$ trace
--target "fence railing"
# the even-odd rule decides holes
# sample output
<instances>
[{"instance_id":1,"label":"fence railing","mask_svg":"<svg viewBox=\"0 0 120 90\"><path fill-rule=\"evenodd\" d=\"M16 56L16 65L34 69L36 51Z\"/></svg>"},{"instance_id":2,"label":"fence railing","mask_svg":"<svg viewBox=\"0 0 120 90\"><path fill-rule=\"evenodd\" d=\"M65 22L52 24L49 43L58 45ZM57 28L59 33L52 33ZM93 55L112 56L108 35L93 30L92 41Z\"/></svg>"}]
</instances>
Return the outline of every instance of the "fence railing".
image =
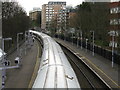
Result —
<instances>
[{"instance_id":1,"label":"fence railing","mask_svg":"<svg viewBox=\"0 0 120 90\"><path fill-rule=\"evenodd\" d=\"M109 60L112 61L112 52L111 51L96 45L94 46L94 52L97 54L104 57L105 58ZM120 65L120 54L118 54L114 52L114 63L119 64ZM71 42L73 41L74 44L77 44L77 39L76 38L73 38L71 39L70 37L65 37L65 40ZM92 51L93 49L92 47L93 47L93 45L89 43L87 43L87 48L88 50ZM84 41L82 42L82 46L83 48L86 48L86 42ZM64 36L62 35L62 36L59 36L60 39L64 40ZM81 41L80 40L78 41L79 42L79 47L81 45ZM55 36L57 38L59 37L57 35ZM72 40L73 39L73 40Z\"/></svg>"},{"instance_id":2,"label":"fence railing","mask_svg":"<svg viewBox=\"0 0 120 90\"><path fill-rule=\"evenodd\" d=\"M6 51L8 57L11 53L12 53L17 49L17 45L14 45L14 46L10 48ZM21 41L20 42L19 46L23 45L25 41L25 39L24 39Z\"/></svg>"}]
</instances>

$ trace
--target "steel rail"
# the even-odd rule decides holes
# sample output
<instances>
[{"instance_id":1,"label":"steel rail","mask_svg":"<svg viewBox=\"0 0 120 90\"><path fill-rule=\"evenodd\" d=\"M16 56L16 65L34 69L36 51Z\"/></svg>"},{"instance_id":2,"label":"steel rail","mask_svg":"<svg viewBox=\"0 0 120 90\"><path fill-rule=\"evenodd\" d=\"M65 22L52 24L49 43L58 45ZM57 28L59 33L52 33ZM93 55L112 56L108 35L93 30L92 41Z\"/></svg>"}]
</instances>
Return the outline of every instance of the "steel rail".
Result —
<instances>
[{"instance_id":1,"label":"steel rail","mask_svg":"<svg viewBox=\"0 0 120 90\"><path fill-rule=\"evenodd\" d=\"M94 90L96 90L94 85L92 83L87 76L82 70L82 69L79 68L81 67L77 66L79 65L75 63L75 62L70 56L66 54L67 56L68 57L69 57L72 62L73 62L83 75L89 83ZM63 51L64 51L64 50L63 49Z\"/></svg>"},{"instance_id":2,"label":"steel rail","mask_svg":"<svg viewBox=\"0 0 120 90\"><path fill-rule=\"evenodd\" d=\"M86 78L92 87L93 89L94 87L94 90L96 89L92 82L91 81L83 71L82 71L77 63L75 63L75 62L70 56L72 55L67 55L71 60L77 67L82 73ZM65 49L69 52L75 56L73 57L77 57L75 58L79 59L81 58L79 58L72 52L70 51L72 50L70 50L66 47L63 45L59 43L61 47ZM111 88L110 88L98 77L97 76L93 71L93 74L99 79L100 79L101 82L108 88L110 89L108 90L111 90ZM85 64L84 63L83 61L83 64L88 68L89 68L89 69L92 73L92 70ZM67 53L63 50L65 53L65 54L69 54ZM83 60L79 60L81 61Z\"/></svg>"}]
</instances>

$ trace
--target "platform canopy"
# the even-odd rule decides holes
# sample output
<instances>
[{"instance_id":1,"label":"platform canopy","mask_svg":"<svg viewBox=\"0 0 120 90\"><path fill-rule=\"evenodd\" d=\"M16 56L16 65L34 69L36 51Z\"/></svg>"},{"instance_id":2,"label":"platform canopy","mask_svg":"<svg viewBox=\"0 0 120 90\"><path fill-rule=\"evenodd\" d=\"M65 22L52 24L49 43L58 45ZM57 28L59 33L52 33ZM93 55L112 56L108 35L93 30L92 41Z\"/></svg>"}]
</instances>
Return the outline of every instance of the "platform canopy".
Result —
<instances>
[{"instance_id":1,"label":"platform canopy","mask_svg":"<svg viewBox=\"0 0 120 90\"><path fill-rule=\"evenodd\" d=\"M4 52L3 51L0 47L0 62L2 60L3 52L5 56L6 53Z\"/></svg>"}]
</instances>

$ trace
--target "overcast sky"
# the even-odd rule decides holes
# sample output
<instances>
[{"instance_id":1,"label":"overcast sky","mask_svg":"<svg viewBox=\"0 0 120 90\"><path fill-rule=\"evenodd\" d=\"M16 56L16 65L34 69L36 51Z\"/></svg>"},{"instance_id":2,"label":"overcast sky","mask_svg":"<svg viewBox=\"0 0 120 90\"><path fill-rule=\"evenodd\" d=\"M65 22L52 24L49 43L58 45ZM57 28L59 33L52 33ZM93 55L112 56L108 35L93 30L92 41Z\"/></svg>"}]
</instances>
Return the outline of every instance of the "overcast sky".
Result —
<instances>
[{"instance_id":1,"label":"overcast sky","mask_svg":"<svg viewBox=\"0 0 120 90\"><path fill-rule=\"evenodd\" d=\"M15 0L18 1L21 6L27 11L27 15L29 12L29 11L33 9L33 7L37 7L42 8L42 5L45 4L46 4L50 1L66 1L67 3L67 5L72 5L73 7L82 3L82 1L85 1L83 0Z\"/></svg>"}]
</instances>

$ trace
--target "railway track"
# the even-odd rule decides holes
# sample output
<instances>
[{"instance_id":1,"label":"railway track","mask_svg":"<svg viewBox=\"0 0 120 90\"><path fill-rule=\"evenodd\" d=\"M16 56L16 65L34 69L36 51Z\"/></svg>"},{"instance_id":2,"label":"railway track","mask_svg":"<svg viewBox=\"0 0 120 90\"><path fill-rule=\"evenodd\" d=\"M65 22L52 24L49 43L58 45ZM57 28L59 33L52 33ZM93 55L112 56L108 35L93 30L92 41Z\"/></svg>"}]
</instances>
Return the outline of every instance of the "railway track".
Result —
<instances>
[{"instance_id":1,"label":"railway track","mask_svg":"<svg viewBox=\"0 0 120 90\"><path fill-rule=\"evenodd\" d=\"M76 74L80 85L82 89L88 88L94 90L102 89L109 90L113 90L107 86L93 71L86 65L85 66L84 62L81 61L83 60L81 60L74 54L69 50L67 48L60 44L63 50L72 66Z\"/></svg>"}]
</instances>

